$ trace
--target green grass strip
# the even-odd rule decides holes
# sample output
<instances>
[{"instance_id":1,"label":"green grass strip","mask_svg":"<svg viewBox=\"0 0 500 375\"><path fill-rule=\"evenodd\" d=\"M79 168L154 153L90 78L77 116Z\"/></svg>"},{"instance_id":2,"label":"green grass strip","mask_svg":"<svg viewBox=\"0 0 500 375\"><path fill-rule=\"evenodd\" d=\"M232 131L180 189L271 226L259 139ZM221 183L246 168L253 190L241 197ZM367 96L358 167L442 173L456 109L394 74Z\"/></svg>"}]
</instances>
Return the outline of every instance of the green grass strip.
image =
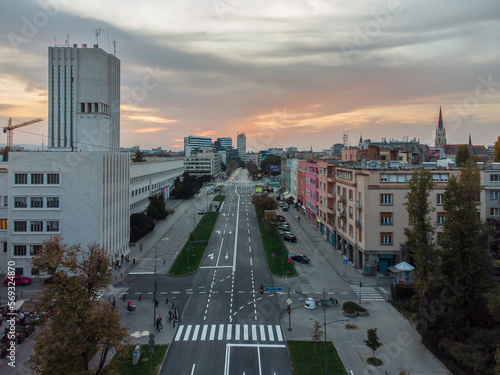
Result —
<instances>
[{"instance_id":1,"label":"green grass strip","mask_svg":"<svg viewBox=\"0 0 500 375\"><path fill-rule=\"evenodd\" d=\"M154 352L152 356L152 364L150 364L149 345L141 345L141 354L138 363L135 365L132 364L132 355L134 351L135 345L128 345L122 348L117 352L104 372L105 375L111 374L126 375L137 375L150 374L150 365L152 368L152 374L154 375L158 374L160 365L162 364L168 345L155 345Z\"/></svg>"},{"instance_id":2,"label":"green grass strip","mask_svg":"<svg viewBox=\"0 0 500 375\"><path fill-rule=\"evenodd\" d=\"M315 343L311 341L289 341L287 342L290 354L294 375L311 374L320 375L325 373L325 359L324 354L325 352L324 341L318 341L316 344L316 354L315 351ZM327 342L327 364L328 374L347 375L347 372L332 342Z\"/></svg>"},{"instance_id":3,"label":"green grass strip","mask_svg":"<svg viewBox=\"0 0 500 375\"><path fill-rule=\"evenodd\" d=\"M209 240L218 217L219 212L206 212L190 236L180 253L176 258L169 272L170 275L185 275L191 272L198 270L205 252L206 245L202 244L195 245L190 242L197 241L207 241ZM188 266L188 252L189 254L189 269Z\"/></svg>"},{"instance_id":4,"label":"green grass strip","mask_svg":"<svg viewBox=\"0 0 500 375\"><path fill-rule=\"evenodd\" d=\"M288 253L281 236L279 232L274 225L271 225L262 220L263 216L257 209L256 211L257 218L262 239L268 265L270 271L273 275L282 276L295 276L297 273L293 261L289 262L288 257ZM271 257L274 252L275 256Z\"/></svg>"},{"instance_id":5,"label":"green grass strip","mask_svg":"<svg viewBox=\"0 0 500 375\"><path fill-rule=\"evenodd\" d=\"M225 199L225 195L218 195L214 197L213 201L224 201Z\"/></svg>"}]
</instances>

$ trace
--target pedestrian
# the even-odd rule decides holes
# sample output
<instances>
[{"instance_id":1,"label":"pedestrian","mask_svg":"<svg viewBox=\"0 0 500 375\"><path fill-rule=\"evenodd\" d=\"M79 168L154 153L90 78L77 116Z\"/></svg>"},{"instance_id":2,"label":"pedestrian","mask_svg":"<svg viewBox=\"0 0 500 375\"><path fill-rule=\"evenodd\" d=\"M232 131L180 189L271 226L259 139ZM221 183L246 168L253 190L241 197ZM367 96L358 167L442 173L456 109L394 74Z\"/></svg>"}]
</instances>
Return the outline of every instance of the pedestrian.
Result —
<instances>
[{"instance_id":1,"label":"pedestrian","mask_svg":"<svg viewBox=\"0 0 500 375\"><path fill-rule=\"evenodd\" d=\"M140 252L142 252L143 248L143 244L141 244L140 247Z\"/></svg>"},{"instance_id":2,"label":"pedestrian","mask_svg":"<svg viewBox=\"0 0 500 375\"><path fill-rule=\"evenodd\" d=\"M173 320L174 313L172 309L169 310L169 315L170 321Z\"/></svg>"},{"instance_id":3,"label":"pedestrian","mask_svg":"<svg viewBox=\"0 0 500 375\"><path fill-rule=\"evenodd\" d=\"M156 327L156 331L160 331L160 322L158 318L157 318L155 323Z\"/></svg>"},{"instance_id":4,"label":"pedestrian","mask_svg":"<svg viewBox=\"0 0 500 375\"><path fill-rule=\"evenodd\" d=\"M163 329L162 322L162 317L159 313L158 318L158 319L161 329Z\"/></svg>"},{"instance_id":5,"label":"pedestrian","mask_svg":"<svg viewBox=\"0 0 500 375\"><path fill-rule=\"evenodd\" d=\"M124 258L125 257L124 254L121 254L121 261L123 264Z\"/></svg>"}]
</instances>

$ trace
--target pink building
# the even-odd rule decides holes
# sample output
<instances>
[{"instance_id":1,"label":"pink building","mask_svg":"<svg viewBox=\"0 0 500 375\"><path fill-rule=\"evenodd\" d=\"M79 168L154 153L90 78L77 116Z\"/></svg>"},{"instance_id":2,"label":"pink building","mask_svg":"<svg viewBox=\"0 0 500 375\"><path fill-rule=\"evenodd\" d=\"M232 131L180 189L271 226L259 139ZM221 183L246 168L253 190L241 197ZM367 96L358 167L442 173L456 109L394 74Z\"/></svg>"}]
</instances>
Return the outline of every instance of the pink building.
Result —
<instances>
[{"instance_id":1,"label":"pink building","mask_svg":"<svg viewBox=\"0 0 500 375\"><path fill-rule=\"evenodd\" d=\"M318 213L318 200L319 198L317 189L319 185L318 176L318 166L316 162L307 162L307 170L305 173L305 198L306 216L307 220L315 225L317 225L316 217Z\"/></svg>"}]
</instances>

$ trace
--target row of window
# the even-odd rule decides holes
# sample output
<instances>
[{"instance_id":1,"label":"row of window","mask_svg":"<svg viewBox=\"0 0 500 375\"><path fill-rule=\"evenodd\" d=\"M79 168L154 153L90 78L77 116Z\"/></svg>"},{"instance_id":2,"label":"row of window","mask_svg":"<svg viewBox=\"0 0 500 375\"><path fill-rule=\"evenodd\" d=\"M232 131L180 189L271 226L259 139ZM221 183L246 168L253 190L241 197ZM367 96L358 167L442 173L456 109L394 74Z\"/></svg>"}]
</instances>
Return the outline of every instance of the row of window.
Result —
<instances>
[{"instance_id":1,"label":"row of window","mask_svg":"<svg viewBox=\"0 0 500 375\"><path fill-rule=\"evenodd\" d=\"M59 208L60 204L59 197L14 197L14 208L28 208L28 201L30 208Z\"/></svg>"},{"instance_id":2,"label":"row of window","mask_svg":"<svg viewBox=\"0 0 500 375\"><path fill-rule=\"evenodd\" d=\"M94 114L101 113L105 114L110 115L110 113L109 106L103 103L92 103L90 102L86 103L82 102L81 104L80 102L80 113L92 113Z\"/></svg>"},{"instance_id":3,"label":"row of window","mask_svg":"<svg viewBox=\"0 0 500 375\"><path fill-rule=\"evenodd\" d=\"M32 174L24 173L16 173L14 183L17 185L27 185L29 180L31 185L41 185L45 184L50 185L56 185L60 184L60 173L30 173ZM28 180L28 176L30 177Z\"/></svg>"},{"instance_id":4,"label":"row of window","mask_svg":"<svg viewBox=\"0 0 500 375\"><path fill-rule=\"evenodd\" d=\"M500 182L500 174L491 174L490 177L490 182Z\"/></svg>"},{"instance_id":5,"label":"row of window","mask_svg":"<svg viewBox=\"0 0 500 375\"><path fill-rule=\"evenodd\" d=\"M392 205L393 203L393 194L380 194L380 205ZM444 194L437 194L436 198L437 204L438 205L443 205L444 199Z\"/></svg>"},{"instance_id":6,"label":"row of window","mask_svg":"<svg viewBox=\"0 0 500 375\"><path fill-rule=\"evenodd\" d=\"M42 245L19 245L14 245L13 250L13 256L28 256L27 252L28 246L29 246L29 255L31 256L35 256L40 249L41 251Z\"/></svg>"},{"instance_id":7,"label":"row of window","mask_svg":"<svg viewBox=\"0 0 500 375\"><path fill-rule=\"evenodd\" d=\"M32 221L14 221L14 232L28 232L28 227L30 228L29 232L59 232L59 221L47 220L48 221L38 220L34 220Z\"/></svg>"}]
</instances>

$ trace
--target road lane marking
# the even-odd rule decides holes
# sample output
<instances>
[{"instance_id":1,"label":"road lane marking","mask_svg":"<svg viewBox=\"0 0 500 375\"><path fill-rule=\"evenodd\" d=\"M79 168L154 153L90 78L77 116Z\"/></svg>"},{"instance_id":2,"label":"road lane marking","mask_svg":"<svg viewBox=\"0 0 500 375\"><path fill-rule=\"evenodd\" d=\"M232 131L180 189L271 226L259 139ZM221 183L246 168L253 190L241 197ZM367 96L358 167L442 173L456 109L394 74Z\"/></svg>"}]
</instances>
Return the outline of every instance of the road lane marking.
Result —
<instances>
[{"instance_id":1,"label":"road lane marking","mask_svg":"<svg viewBox=\"0 0 500 375\"><path fill-rule=\"evenodd\" d=\"M211 330L209 338L210 341L213 341L215 337L216 329L216 324L212 324L211 326Z\"/></svg>"},{"instance_id":2,"label":"road lane marking","mask_svg":"<svg viewBox=\"0 0 500 375\"><path fill-rule=\"evenodd\" d=\"M269 341L274 341L274 335L272 325L268 325L268 329Z\"/></svg>"},{"instance_id":3,"label":"road lane marking","mask_svg":"<svg viewBox=\"0 0 500 375\"><path fill-rule=\"evenodd\" d=\"M187 341L188 341L190 332L191 332L192 326L193 325L188 325L185 332L184 339L182 340Z\"/></svg>"},{"instance_id":4,"label":"road lane marking","mask_svg":"<svg viewBox=\"0 0 500 375\"><path fill-rule=\"evenodd\" d=\"M219 250L219 252L216 263L216 266L218 266L219 262L219 260L223 244L224 240L224 238L222 238L221 243Z\"/></svg>"},{"instance_id":5,"label":"road lane marking","mask_svg":"<svg viewBox=\"0 0 500 375\"><path fill-rule=\"evenodd\" d=\"M254 265L252 263L252 258L250 258L250 266Z\"/></svg>"},{"instance_id":6,"label":"road lane marking","mask_svg":"<svg viewBox=\"0 0 500 375\"><path fill-rule=\"evenodd\" d=\"M226 338L226 340L231 340L232 332L232 325L230 324L228 324Z\"/></svg>"},{"instance_id":7,"label":"road lane marking","mask_svg":"<svg viewBox=\"0 0 500 375\"><path fill-rule=\"evenodd\" d=\"M208 325L203 325L203 328L200 340L203 341L206 339L207 329L208 329Z\"/></svg>"},{"instance_id":8,"label":"road lane marking","mask_svg":"<svg viewBox=\"0 0 500 375\"><path fill-rule=\"evenodd\" d=\"M278 325L276 325L277 339L279 341L283 341L283 337L281 331L281 327Z\"/></svg>"},{"instance_id":9,"label":"road lane marking","mask_svg":"<svg viewBox=\"0 0 500 375\"><path fill-rule=\"evenodd\" d=\"M219 327L218 339L220 342L223 338L224 328L224 324L220 324Z\"/></svg>"},{"instance_id":10,"label":"road lane marking","mask_svg":"<svg viewBox=\"0 0 500 375\"><path fill-rule=\"evenodd\" d=\"M235 324L235 340L240 340L240 324Z\"/></svg>"},{"instance_id":11,"label":"road lane marking","mask_svg":"<svg viewBox=\"0 0 500 375\"><path fill-rule=\"evenodd\" d=\"M243 326L244 331L243 336L243 340L247 341L248 339L248 326L249 325L245 324Z\"/></svg>"},{"instance_id":12,"label":"road lane marking","mask_svg":"<svg viewBox=\"0 0 500 375\"><path fill-rule=\"evenodd\" d=\"M200 325L196 325L194 329L192 339L193 341L197 340L198 335L199 331Z\"/></svg>"},{"instance_id":13,"label":"road lane marking","mask_svg":"<svg viewBox=\"0 0 500 375\"><path fill-rule=\"evenodd\" d=\"M257 335L257 326L255 325L250 326L252 327L252 339L253 341L257 341L258 340Z\"/></svg>"},{"instance_id":14,"label":"road lane marking","mask_svg":"<svg viewBox=\"0 0 500 375\"><path fill-rule=\"evenodd\" d=\"M182 336L182 332L184 327L184 325L180 325L182 326L179 326L178 331L175 338L175 341L179 341L181 336Z\"/></svg>"},{"instance_id":15,"label":"road lane marking","mask_svg":"<svg viewBox=\"0 0 500 375\"><path fill-rule=\"evenodd\" d=\"M262 341L266 341L265 328L265 326L264 325L260 325L260 329L261 339Z\"/></svg>"}]
</instances>

